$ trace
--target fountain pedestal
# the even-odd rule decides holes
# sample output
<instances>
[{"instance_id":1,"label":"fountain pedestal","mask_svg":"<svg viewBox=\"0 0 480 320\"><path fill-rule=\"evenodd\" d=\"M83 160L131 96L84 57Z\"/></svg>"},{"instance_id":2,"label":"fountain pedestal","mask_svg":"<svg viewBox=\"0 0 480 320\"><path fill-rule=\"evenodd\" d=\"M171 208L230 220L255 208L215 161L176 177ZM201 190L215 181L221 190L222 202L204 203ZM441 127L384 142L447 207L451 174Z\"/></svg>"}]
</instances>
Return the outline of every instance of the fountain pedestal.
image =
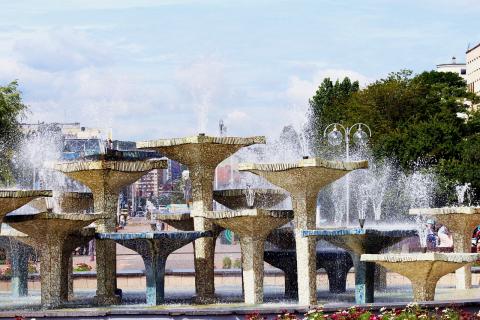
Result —
<instances>
[{"instance_id":1,"label":"fountain pedestal","mask_svg":"<svg viewBox=\"0 0 480 320\"><path fill-rule=\"evenodd\" d=\"M179 231L181 232L156 232L134 233L98 233L96 236L97 239L110 239L122 245L139 253L142 257L145 265L147 286L146 291L146 300L148 305L158 305L164 303L164 289L165 265L169 254L200 237L211 236L211 232Z\"/></svg>"},{"instance_id":2,"label":"fountain pedestal","mask_svg":"<svg viewBox=\"0 0 480 320\"><path fill-rule=\"evenodd\" d=\"M416 230L388 230L366 229L357 228L355 229L332 229L304 230L301 236L323 239L335 245L351 252L355 270L355 302L361 304L374 302L374 289L375 267L374 263L360 261L360 256L368 253L372 254L377 253L386 248L408 237L415 236Z\"/></svg>"},{"instance_id":3,"label":"fountain pedestal","mask_svg":"<svg viewBox=\"0 0 480 320\"><path fill-rule=\"evenodd\" d=\"M264 251L266 237L274 229L285 224L293 218L293 211L254 209L244 209L236 211L216 211L203 213L203 216L224 228L231 230L240 237L241 250L242 254L242 266L245 301L248 304L258 304L263 303Z\"/></svg>"},{"instance_id":4,"label":"fountain pedestal","mask_svg":"<svg viewBox=\"0 0 480 320\"><path fill-rule=\"evenodd\" d=\"M263 177L271 183L288 191L291 196L294 215L295 237L297 255L298 281L298 291L299 303L303 305L310 305L316 303L316 269L315 246L315 239L301 236L301 230L316 228L315 215L317 203L317 196L320 189L345 175L350 171L355 169L366 168L368 164L367 161L353 162L345 162L327 161L316 158L304 159L297 163L259 164L239 164L239 170L244 171L248 171Z\"/></svg>"},{"instance_id":5,"label":"fountain pedestal","mask_svg":"<svg viewBox=\"0 0 480 320\"><path fill-rule=\"evenodd\" d=\"M471 239L473 231L476 226L480 224L480 207L445 207L443 208L420 208L410 209L409 213L412 215L423 215L434 216L438 222L445 225L453 234L454 252L459 253L471 253ZM467 263L467 265L456 270L456 285L457 289L466 289L471 288L472 284L471 271L471 265Z\"/></svg>"},{"instance_id":6,"label":"fountain pedestal","mask_svg":"<svg viewBox=\"0 0 480 320\"><path fill-rule=\"evenodd\" d=\"M137 142L137 149L153 149L169 158L186 165L189 169L192 186L192 206L191 213L194 218L194 231L213 231L213 223L202 216L203 212L212 211L213 199L213 185L216 168L218 164L241 148L254 144L265 143L265 137L240 138L236 137L212 137L201 134L196 136L172 139L164 139L149 141ZM197 302L202 303L210 303L214 301L214 255L215 247L214 238L207 237L195 240L195 274Z\"/></svg>"},{"instance_id":7,"label":"fountain pedestal","mask_svg":"<svg viewBox=\"0 0 480 320\"><path fill-rule=\"evenodd\" d=\"M436 285L439 279L445 275L458 269L466 264L474 262L480 258L480 254L446 253L447 254L437 253L414 253L410 254L365 254L361 256L361 261L369 263L377 263L389 269L406 277L411 281L413 289L414 301L433 301L434 299Z\"/></svg>"},{"instance_id":8,"label":"fountain pedestal","mask_svg":"<svg viewBox=\"0 0 480 320\"><path fill-rule=\"evenodd\" d=\"M64 267L66 262L69 258L66 254L66 241L70 233L77 231L98 219L102 217L101 215L67 214L59 214L48 212L44 212L36 214L14 215L5 217L4 221L17 230L28 235L33 245L40 251L41 259L41 297L42 307L47 308L55 308L66 302L64 294L68 276Z\"/></svg>"},{"instance_id":9,"label":"fountain pedestal","mask_svg":"<svg viewBox=\"0 0 480 320\"><path fill-rule=\"evenodd\" d=\"M167 168L167 162L164 160L137 160L131 158L127 159L121 152L117 155L102 155L97 157L101 160L86 160L58 163L54 165L55 169L80 182L88 187L93 192L94 206L95 212L103 212L105 218L97 222L97 232L115 232L117 213L118 196L122 188L134 182L153 169L163 169ZM96 242L97 282L97 303L101 305L106 305L118 303L121 298L115 294L117 288L116 281L116 246L114 241L110 240L101 240Z\"/></svg>"}]
</instances>

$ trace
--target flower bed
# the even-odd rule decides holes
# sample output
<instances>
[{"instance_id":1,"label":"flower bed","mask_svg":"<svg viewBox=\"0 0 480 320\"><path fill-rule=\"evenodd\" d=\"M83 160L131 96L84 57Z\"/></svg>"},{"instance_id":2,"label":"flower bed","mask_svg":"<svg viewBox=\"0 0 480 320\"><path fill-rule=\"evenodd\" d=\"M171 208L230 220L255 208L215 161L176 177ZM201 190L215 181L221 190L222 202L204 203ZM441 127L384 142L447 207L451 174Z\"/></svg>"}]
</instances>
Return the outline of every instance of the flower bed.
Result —
<instances>
[{"instance_id":1,"label":"flower bed","mask_svg":"<svg viewBox=\"0 0 480 320\"><path fill-rule=\"evenodd\" d=\"M334 320L410 320L418 319L431 320L473 320L480 319L480 311L474 314L457 308L436 308L432 310L420 307L418 304L409 304L403 309L389 309L383 308L378 312L373 311L356 307L352 307L346 310L341 310L331 313L326 314L322 308L313 309L306 313L303 318L291 313L285 312L276 316L273 320L321 320L325 319ZM267 318L258 313L251 313L244 318L247 320L268 320Z\"/></svg>"}]
</instances>

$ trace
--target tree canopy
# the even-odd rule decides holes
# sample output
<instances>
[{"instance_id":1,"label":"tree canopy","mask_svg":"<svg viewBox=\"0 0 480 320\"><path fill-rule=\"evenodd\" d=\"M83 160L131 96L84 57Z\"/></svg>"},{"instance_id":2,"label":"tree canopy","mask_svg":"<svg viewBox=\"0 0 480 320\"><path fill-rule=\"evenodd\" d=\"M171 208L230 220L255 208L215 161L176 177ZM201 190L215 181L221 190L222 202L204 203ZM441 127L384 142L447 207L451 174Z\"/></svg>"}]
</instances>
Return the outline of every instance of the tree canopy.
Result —
<instances>
[{"instance_id":1,"label":"tree canopy","mask_svg":"<svg viewBox=\"0 0 480 320\"><path fill-rule=\"evenodd\" d=\"M464 80L455 73L431 71L413 75L411 71L401 70L371 84L360 90L358 84L347 78L334 84L328 78L324 80L313 97L309 101L312 115L310 128L317 139L317 147L325 143L321 138L326 125L335 122L348 126L361 122L371 126L373 133L370 146L374 156L379 159L387 158L394 159L404 170L411 170L421 164L434 169L440 175L445 185L470 182L477 191L477 198L480 190L480 113L468 109L467 102L479 103L479 97L468 91Z\"/></svg>"},{"instance_id":2,"label":"tree canopy","mask_svg":"<svg viewBox=\"0 0 480 320\"><path fill-rule=\"evenodd\" d=\"M25 114L27 107L22 101L21 93L18 88L18 81L14 81L5 86L0 86L0 185L8 184L12 180L11 163L13 152L21 140L22 134L20 126L20 120Z\"/></svg>"}]
</instances>

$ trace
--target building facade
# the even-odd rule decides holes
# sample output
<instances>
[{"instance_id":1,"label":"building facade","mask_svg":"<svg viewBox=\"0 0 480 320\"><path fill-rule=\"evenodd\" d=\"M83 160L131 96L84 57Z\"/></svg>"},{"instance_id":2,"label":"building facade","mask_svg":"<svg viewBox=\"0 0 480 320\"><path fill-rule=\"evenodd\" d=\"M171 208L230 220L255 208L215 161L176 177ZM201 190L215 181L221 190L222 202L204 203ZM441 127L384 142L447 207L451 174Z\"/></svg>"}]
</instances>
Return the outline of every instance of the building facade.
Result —
<instances>
[{"instance_id":1,"label":"building facade","mask_svg":"<svg viewBox=\"0 0 480 320\"><path fill-rule=\"evenodd\" d=\"M480 95L480 43L466 51L467 79L467 84L469 91Z\"/></svg>"},{"instance_id":2,"label":"building facade","mask_svg":"<svg viewBox=\"0 0 480 320\"><path fill-rule=\"evenodd\" d=\"M440 72L452 72L457 74L464 79L467 80L467 67L466 63L457 63L456 58L452 56L452 60L451 63L437 65L437 71Z\"/></svg>"}]
</instances>

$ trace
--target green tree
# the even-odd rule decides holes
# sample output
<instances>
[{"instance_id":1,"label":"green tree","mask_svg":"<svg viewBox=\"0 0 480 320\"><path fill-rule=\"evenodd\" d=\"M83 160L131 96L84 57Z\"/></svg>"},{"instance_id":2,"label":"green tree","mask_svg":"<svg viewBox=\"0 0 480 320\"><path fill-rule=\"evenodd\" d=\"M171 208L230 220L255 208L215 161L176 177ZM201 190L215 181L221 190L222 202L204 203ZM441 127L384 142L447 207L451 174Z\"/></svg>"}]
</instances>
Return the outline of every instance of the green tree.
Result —
<instances>
[{"instance_id":1,"label":"green tree","mask_svg":"<svg viewBox=\"0 0 480 320\"><path fill-rule=\"evenodd\" d=\"M330 78L325 78L314 95L309 101L311 118L309 125L310 136L315 140L315 144L319 144L322 137L322 130L321 128L333 122L339 122L341 123L347 120L347 103L353 94L359 90L359 85L358 81L351 82L350 78L346 77L340 82L338 79L334 84Z\"/></svg>"},{"instance_id":2,"label":"green tree","mask_svg":"<svg viewBox=\"0 0 480 320\"><path fill-rule=\"evenodd\" d=\"M18 88L18 81L13 81L7 85L0 87L0 185L5 185L11 183L13 178L12 171L12 164L11 162L14 150L18 145L21 140L22 136L20 121L24 116L27 110L27 106L22 101L21 93Z\"/></svg>"},{"instance_id":3,"label":"green tree","mask_svg":"<svg viewBox=\"0 0 480 320\"><path fill-rule=\"evenodd\" d=\"M348 126L358 122L363 122L370 126L374 132L370 142L373 155L379 159L386 158L395 159L406 171L418 167L419 163L436 170L444 180L444 186L455 183L470 182L480 192L480 177L478 169L480 121L477 113L469 114L469 119L461 118L458 114L468 114L466 101L479 102L479 98L467 90L465 81L456 74L431 71L415 75L410 70L401 70L400 72L392 73L386 78L378 80L363 89L335 90L329 78L324 80L315 94L310 100L313 127L316 131L315 136L320 137L326 125L332 122L339 122ZM352 83L345 80L341 83Z\"/></svg>"}]
</instances>

